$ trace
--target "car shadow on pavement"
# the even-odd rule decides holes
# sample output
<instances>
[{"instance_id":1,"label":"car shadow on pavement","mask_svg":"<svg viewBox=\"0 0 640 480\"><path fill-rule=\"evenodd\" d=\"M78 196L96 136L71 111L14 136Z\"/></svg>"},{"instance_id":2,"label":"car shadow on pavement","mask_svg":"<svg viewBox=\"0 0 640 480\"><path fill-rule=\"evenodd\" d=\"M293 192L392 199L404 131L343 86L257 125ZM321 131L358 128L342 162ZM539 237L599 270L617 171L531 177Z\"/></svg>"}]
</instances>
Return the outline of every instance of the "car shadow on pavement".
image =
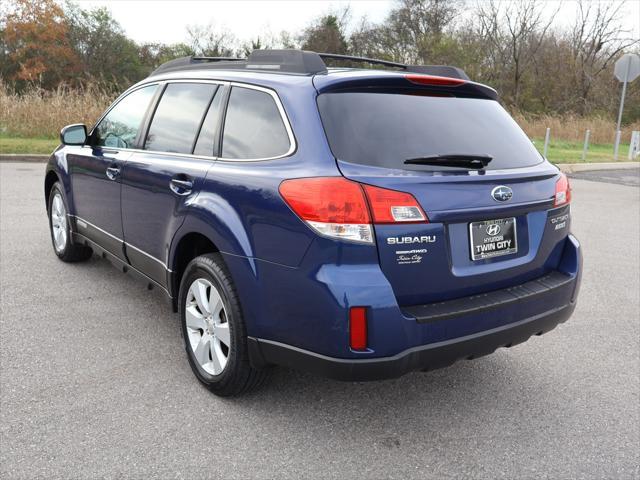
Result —
<instances>
[{"instance_id":1,"label":"car shadow on pavement","mask_svg":"<svg viewBox=\"0 0 640 480\"><path fill-rule=\"evenodd\" d=\"M426 372L413 372L397 379L369 382L343 382L279 367L272 367L269 380L259 389L242 397L220 398L209 392L191 375L183 349L178 315L174 314L160 291L147 292L135 279L116 282L105 280L110 275L121 275L111 269L107 262L94 258L89 265L95 268L96 280L122 290L116 294L128 296L144 310L153 313L145 320L158 336L157 341L167 349L156 361L165 360L169 366L179 363L165 373L164 386L168 391L179 391L181 384L195 395L201 405L209 404L212 411L218 409L229 410L251 419L260 418L265 420L260 426L268 436L269 428L280 428L292 434L294 430L307 428L327 436L335 435L343 425L367 435L372 434L380 436L382 442L392 447L401 440L388 432L404 432L415 427L422 431L447 431L449 436L486 428L486 422L498 422L493 428L510 428L515 418L520 420L519 429L533 428L531 414L543 410L549 422L554 418L561 421L571 417L572 400L570 391L562 388L552 361L544 362L533 342L549 341L549 337L535 337L526 344L509 349L501 348L493 354L470 361L462 360L447 368Z\"/></svg>"}]
</instances>

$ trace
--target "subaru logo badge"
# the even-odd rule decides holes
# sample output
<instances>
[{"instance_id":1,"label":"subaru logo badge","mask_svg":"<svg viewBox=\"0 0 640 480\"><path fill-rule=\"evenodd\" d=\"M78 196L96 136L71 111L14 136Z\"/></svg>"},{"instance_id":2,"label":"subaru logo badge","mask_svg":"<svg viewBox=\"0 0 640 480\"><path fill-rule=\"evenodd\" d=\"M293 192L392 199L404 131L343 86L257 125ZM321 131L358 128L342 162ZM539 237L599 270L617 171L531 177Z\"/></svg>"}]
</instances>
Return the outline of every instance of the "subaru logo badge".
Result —
<instances>
[{"instance_id":1,"label":"subaru logo badge","mask_svg":"<svg viewBox=\"0 0 640 480\"><path fill-rule=\"evenodd\" d=\"M513 192L511 188L506 186L497 186L491 191L491 195L493 199L499 202L505 202L511 199L513 195Z\"/></svg>"}]
</instances>

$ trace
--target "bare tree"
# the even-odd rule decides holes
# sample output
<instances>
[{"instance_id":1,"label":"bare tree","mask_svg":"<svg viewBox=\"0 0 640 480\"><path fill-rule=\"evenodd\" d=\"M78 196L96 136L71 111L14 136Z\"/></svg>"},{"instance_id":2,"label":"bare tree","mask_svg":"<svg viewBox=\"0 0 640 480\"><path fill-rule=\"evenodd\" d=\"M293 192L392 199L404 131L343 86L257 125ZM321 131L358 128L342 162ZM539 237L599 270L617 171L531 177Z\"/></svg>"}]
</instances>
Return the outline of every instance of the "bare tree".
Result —
<instances>
[{"instance_id":1,"label":"bare tree","mask_svg":"<svg viewBox=\"0 0 640 480\"><path fill-rule=\"evenodd\" d=\"M576 82L582 103L581 108L581 113L588 113L590 93L594 82L600 74L607 70L623 51L635 45L640 44L640 40L631 37L631 32L623 29L621 22L622 8L626 5L626 1L612 2L599 2L578 0L576 8L576 20L570 32L570 43L575 64L574 69L576 76Z\"/></svg>"},{"instance_id":2,"label":"bare tree","mask_svg":"<svg viewBox=\"0 0 640 480\"><path fill-rule=\"evenodd\" d=\"M207 25L193 25L187 27L187 42L196 55L217 57L233 56L233 44L236 42L234 36L224 28L218 27L215 24L211 23Z\"/></svg>"},{"instance_id":3,"label":"bare tree","mask_svg":"<svg viewBox=\"0 0 640 480\"><path fill-rule=\"evenodd\" d=\"M445 31L459 14L461 2L457 0L400 0L397 7L391 11L380 31L376 32L383 51L391 52L394 59L408 63L434 63L436 51Z\"/></svg>"},{"instance_id":4,"label":"bare tree","mask_svg":"<svg viewBox=\"0 0 640 480\"><path fill-rule=\"evenodd\" d=\"M519 107L523 76L533 64L536 55L560 7L558 6L554 12L545 18L545 4L538 0L521 0L505 4L494 0L478 3L478 14L483 35L490 43L496 51L497 56L495 60L511 67L512 89L511 95L513 106Z\"/></svg>"}]
</instances>

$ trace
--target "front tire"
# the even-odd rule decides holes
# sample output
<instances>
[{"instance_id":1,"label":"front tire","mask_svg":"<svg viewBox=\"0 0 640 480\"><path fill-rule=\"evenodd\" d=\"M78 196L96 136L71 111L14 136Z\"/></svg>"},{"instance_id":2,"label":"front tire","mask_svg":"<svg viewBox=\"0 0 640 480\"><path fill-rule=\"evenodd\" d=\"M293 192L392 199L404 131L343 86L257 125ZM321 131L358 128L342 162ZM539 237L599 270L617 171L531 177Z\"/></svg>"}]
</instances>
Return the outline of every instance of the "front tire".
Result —
<instances>
[{"instance_id":1,"label":"front tire","mask_svg":"<svg viewBox=\"0 0 640 480\"><path fill-rule=\"evenodd\" d=\"M182 278L179 295L180 314L183 338L189 363L196 377L213 393L220 396L233 396L243 394L255 389L263 383L267 375L267 370L257 370L250 365L248 353L246 328L240 307L239 300L230 276L220 254L210 254L197 257L189 263Z\"/></svg>"},{"instance_id":2,"label":"front tire","mask_svg":"<svg viewBox=\"0 0 640 480\"><path fill-rule=\"evenodd\" d=\"M92 250L88 247L73 243L68 216L68 206L63 191L59 182L55 182L50 192L48 202L48 210L49 224L53 248L56 255L62 260L66 262L75 262L84 261L90 258L92 254Z\"/></svg>"}]
</instances>

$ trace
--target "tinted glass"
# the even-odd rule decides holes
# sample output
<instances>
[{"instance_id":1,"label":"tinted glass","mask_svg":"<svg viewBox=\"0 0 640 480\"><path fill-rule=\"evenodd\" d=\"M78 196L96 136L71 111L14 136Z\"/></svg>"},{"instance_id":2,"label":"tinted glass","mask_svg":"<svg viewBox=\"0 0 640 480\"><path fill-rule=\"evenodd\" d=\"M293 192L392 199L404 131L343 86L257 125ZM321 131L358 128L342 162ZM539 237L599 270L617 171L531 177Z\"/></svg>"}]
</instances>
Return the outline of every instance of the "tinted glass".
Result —
<instances>
[{"instance_id":1,"label":"tinted glass","mask_svg":"<svg viewBox=\"0 0 640 480\"><path fill-rule=\"evenodd\" d=\"M223 97L222 88L219 87L209 108L201 128L195 148L193 153L196 155L216 156L217 152L214 153L214 149L216 145L216 138L220 121L220 110Z\"/></svg>"},{"instance_id":2,"label":"tinted glass","mask_svg":"<svg viewBox=\"0 0 640 480\"><path fill-rule=\"evenodd\" d=\"M102 120L95 130L95 145L119 148L135 148L134 143L143 119L150 102L157 88L157 84L152 86L144 87L134 91L118 102Z\"/></svg>"},{"instance_id":3,"label":"tinted glass","mask_svg":"<svg viewBox=\"0 0 640 480\"><path fill-rule=\"evenodd\" d=\"M246 88L234 87L231 92L225 120L222 150L222 157L233 159L255 159L275 157L285 154L289 149L290 145L288 136L280 114L273 98L268 93Z\"/></svg>"},{"instance_id":4,"label":"tinted glass","mask_svg":"<svg viewBox=\"0 0 640 480\"><path fill-rule=\"evenodd\" d=\"M149 129L144 148L149 150L178 153L191 153L198 130L217 86L213 84L174 83L167 86L155 112Z\"/></svg>"},{"instance_id":5,"label":"tinted glass","mask_svg":"<svg viewBox=\"0 0 640 480\"><path fill-rule=\"evenodd\" d=\"M531 142L511 117L496 101L483 99L425 96L404 94L344 92L323 94L318 97L318 103L323 123L332 151L337 158L350 162L392 168L411 170L443 170L447 167L403 164L405 159L441 154L482 154L494 157L486 169L503 169L530 166L540 163L542 159Z\"/></svg>"}]
</instances>

